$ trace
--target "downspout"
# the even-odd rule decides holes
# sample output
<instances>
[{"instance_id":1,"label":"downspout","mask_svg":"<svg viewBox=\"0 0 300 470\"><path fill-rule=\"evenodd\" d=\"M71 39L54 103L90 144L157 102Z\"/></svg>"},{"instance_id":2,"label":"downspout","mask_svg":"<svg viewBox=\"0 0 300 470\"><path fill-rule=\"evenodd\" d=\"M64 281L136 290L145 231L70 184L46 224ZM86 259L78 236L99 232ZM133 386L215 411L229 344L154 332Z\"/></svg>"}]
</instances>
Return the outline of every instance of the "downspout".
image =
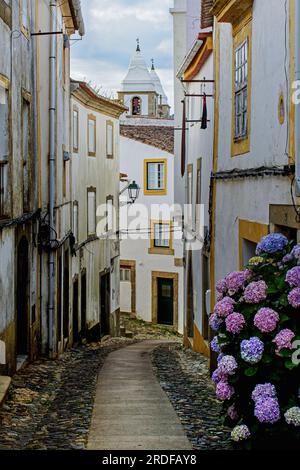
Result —
<instances>
[{"instance_id":1,"label":"downspout","mask_svg":"<svg viewBox=\"0 0 300 470\"><path fill-rule=\"evenodd\" d=\"M295 103L295 139L296 143L295 148L295 160L296 182L296 196L300 198L300 103ZM300 4L299 0L296 0L295 3L295 56L295 79L298 90L300 83L300 42L299 38L300 30Z\"/></svg>"},{"instance_id":2,"label":"downspout","mask_svg":"<svg viewBox=\"0 0 300 470\"><path fill-rule=\"evenodd\" d=\"M56 91L57 87L56 72L57 60L56 56L57 50L57 36L53 33L50 37L50 56L49 60L50 66L50 86L49 109L49 210L50 236L51 246L55 225L55 197L56 183L55 179L56 161L56 132L55 128L56 122ZM55 304L55 252L51 248L49 256L49 292L48 319L49 349L49 356L53 357L55 353L55 324L54 320ZM57 0L50 0L51 32L56 32L56 26Z\"/></svg>"}]
</instances>

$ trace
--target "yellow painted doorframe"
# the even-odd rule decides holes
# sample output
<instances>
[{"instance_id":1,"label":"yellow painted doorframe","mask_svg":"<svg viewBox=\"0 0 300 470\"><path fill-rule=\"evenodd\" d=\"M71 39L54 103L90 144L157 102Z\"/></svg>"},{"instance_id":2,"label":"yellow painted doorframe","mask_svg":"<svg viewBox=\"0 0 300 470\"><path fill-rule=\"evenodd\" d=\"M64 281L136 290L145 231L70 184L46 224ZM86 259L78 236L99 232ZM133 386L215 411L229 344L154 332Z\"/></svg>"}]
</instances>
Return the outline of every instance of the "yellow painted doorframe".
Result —
<instances>
[{"instance_id":1,"label":"yellow painted doorframe","mask_svg":"<svg viewBox=\"0 0 300 470\"><path fill-rule=\"evenodd\" d=\"M179 292L178 288L179 284L179 273L161 272L154 271L152 274L152 323L157 324L158 318L158 304L157 300L158 296L158 285L157 280L160 278L169 279L173 279L174 283L173 288L173 325L176 330L178 330L178 298Z\"/></svg>"},{"instance_id":2,"label":"yellow painted doorframe","mask_svg":"<svg viewBox=\"0 0 300 470\"><path fill-rule=\"evenodd\" d=\"M239 269L243 269L244 265L243 258L243 240L247 240L254 243L259 243L262 237L266 236L269 232L269 225L249 220L239 219Z\"/></svg>"}]
</instances>

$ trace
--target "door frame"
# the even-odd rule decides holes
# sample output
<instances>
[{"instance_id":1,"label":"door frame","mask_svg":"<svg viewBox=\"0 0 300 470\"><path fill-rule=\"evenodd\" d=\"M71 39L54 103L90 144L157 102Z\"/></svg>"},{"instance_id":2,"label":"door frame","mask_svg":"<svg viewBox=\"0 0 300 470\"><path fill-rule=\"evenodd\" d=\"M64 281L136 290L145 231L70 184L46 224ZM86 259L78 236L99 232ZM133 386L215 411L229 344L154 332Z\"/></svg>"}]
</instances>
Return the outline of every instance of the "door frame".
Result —
<instances>
[{"instance_id":1,"label":"door frame","mask_svg":"<svg viewBox=\"0 0 300 470\"><path fill-rule=\"evenodd\" d=\"M158 284L157 280L160 278L167 279L173 279L173 325L178 331L178 302L179 288L178 290L179 282L179 274L177 273L154 271L152 274L152 323L157 324L158 320Z\"/></svg>"},{"instance_id":2,"label":"door frame","mask_svg":"<svg viewBox=\"0 0 300 470\"><path fill-rule=\"evenodd\" d=\"M125 269L130 269L131 271L131 313L136 315L136 261L134 260L120 260L120 269L124 268Z\"/></svg>"},{"instance_id":3,"label":"door frame","mask_svg":"<svg viewBox=\"0 0 300 470\"><path fill-rule=\"evenodd\" d=\"M102 284L103 278L109 278L109 292L108 311L107 318L106 318L108 325L107 323L108 332L107 334L109 335L111 331L110 317L111 313L111 273L110 268L107 268L99 273L99 317L100 335L101 339L102 337L102 300L101 296Z\"/></svg>"}]
</instances>

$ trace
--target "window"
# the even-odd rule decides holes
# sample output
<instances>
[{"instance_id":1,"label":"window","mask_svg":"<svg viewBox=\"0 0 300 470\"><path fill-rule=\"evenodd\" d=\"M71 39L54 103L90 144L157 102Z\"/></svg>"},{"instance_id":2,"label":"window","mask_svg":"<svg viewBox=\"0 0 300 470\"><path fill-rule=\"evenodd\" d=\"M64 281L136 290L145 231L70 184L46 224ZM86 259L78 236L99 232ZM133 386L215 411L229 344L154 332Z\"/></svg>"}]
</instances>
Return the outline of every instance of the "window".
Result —
<instances>
[{"instance_id":1,"label":"window","mask_svg":"<svg viewBox=\"0 0 300 470\"><path fill-rule=\"evenodd\" d=\"M88 236L97 234L96 233L96 189L94 188L89 188L88 191L87 200L88 198L87 205L87 226Z\"/></svg>"},{"instance_id":2,"label":"window","mask_svg":"<svg viewBox=\"0 0 300 470\"><path fill-rule=\"evenodd\" d=\"M108 120L106 127L106 150L107 158L113 158L114 154L114 130L113 123L109 121Z\"/></svg>"},{"instance_id":3,"label":"window","mask_svg":"<svg viewBox=\"0 0 300 470\"><path fill-rule=\"evenodd\" d=\"M169 248L170 246L170 224L166 223L155 223L154 226L154 246L156 247Z\"/></svg>"},{"instance_id":4,"label":"window","mask_svg":"<svg viewBox=\"0 0 300 470\"><path fill-rule=\"evenodd\" d=\"M23 97L22 102L22 149L23 171L23 211L27 213L30 209L30 102Z\"/></svg>"},{"instance_id":5,"label":"window","mask_svg":"<svg viewBox=\"0 0 300 470\"><path fill-rule=\"evenodd\" d=\"M121 268L120 271L120 281L123 282L131 282L131 269L125 268Z\"/></svg>"},{"instance_id":6,"label":"window","mask_svg":"<svg viewBox=\"0 0 300 470\"><path fill-rule=\"evenodd\" d=\"M96 154L96 117L92 115L91 114L88 118L88 155L91 156L95 156Z\"/></svg>"},{"instance_id":7,"label":"window","mask_svg":"<svg viewBox=\"0 0 300 470\"><path fill-rule=\"evenodd\" d=\"M74 107L73 112L73 150L76 154L78 152L79 144L79 114L78 109Z\"/></svg>"},{"instance_id":8,"label":"window","mask_svg":"<svg viewBox=\"0 0 300 470\"><path fill-rule=\"evenodd\" d=\"M138 97L134 97L132 100L132 115L141 115L141 99Z\"/></svg>"},{"instance_id":9,"label":"window","mask_svg":"<svg viewBox=\"0 0 300 470\"><path fill-rule=\"evenodd\" d=\"M113 231L114 227L114 209L113 205L114 199L113 201L113 196L108 196L106 200L106 232L108 233Z\"/></svg>"},{"instance_id":10,"label":"window","mask_svg":"<svg viewBox=\"0 0 300 470\"><path fill-rule=\"evenodd\" d=\"M76 201L74 201L73 206L73 234L76 241L77 243L78 241L78 236L79 238L78 229L78 220L79 222L78 215L78 202Z\"/></svg>"},{"instance_id":11,"label":"window","mask_svg":"<svg viewBox=\"0 0 300 470\"><path fill-rule=\"evenodd\" d=\"M151 229L150 248L148 251L149 254L166 255L174 255L174 251L172 245L173 240L172 233L172 223L169 221L163 221L161 220L155 221L151 220Z\"/></svg>"},{"instance_id":12,"label":"window","mask_svg":"<svg viewBox=\"0 0 300 470\"><path fill-rule=\"evenodd\" d=\"M155 160L149 160L145 162L145 194L166 194L167 163L166 160L159 161Z\"/></svg>"},{"instance_id":13,"label":"window","mask_svg":"<svg viewBox=\"0 0 300 470\"><path fill-rule=\"evenodd\" d=\"M0 218L3 218L7 216L9 212L8 201L8 179L9 163L8 165L9 157L9 140L10 136L9 127L9 96L8 83L5 79L5 82L0 79Z\"/></svg>"},{"instance_id":14,"label":"window","mask_svg":"<svg viewBox=\"0 0 300 470\"><path fill-rule=\"evenodd\" d=\"M235 113L234 136L236 140L241 139L246 137L248 133L248 38L240 46L235 49Z\"/></svg>"}]
</instances>

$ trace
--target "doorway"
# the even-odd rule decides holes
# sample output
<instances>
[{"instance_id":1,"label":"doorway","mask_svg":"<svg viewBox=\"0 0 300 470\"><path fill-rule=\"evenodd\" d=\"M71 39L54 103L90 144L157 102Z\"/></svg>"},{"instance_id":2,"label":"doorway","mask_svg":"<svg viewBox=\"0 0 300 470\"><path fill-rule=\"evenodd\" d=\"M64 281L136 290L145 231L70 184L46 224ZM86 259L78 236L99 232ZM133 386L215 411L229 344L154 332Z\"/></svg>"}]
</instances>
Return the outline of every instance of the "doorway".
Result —
<instances>
[{"instance_id":1,"label":"doorway","mask_svg":"<svg viewBox=\"0 0 300 470\"><path fill-rule=\"evenodd\" d=\"M78 342L79 338L79 326L78 315L79 311L78 311L79 291L79 282L77 277L73 283L73 343L75 346Z\"/></svg>"},{"instance_id":2,"label":"doorway","mask_svg":"<svg viewBox=\"0 0 300 470\"><path fill-rule=\"evenodd\" d=\"M87 305L86 307L87 291L87 283L86 272L84 271L81 275L81 337L82 339L86 338L87 330L87 322L86 313Z\"/></svg>"},{"instance_id":3,"label":"doorway","mask_svg":"<svg viewBox=\"0 0 300 470\"><path fill-rule=\"evenodd\" d=\"M69 337L69 303L70 299L69 290L69 250L66 250L64 254L64 264L63 285L63 333L64 339L70 338Z\"/></svg>"},{"instance_id":4,"label":"doorway","mask_svg":"<svg viewBox=\"0 0 300 470\"><path fill-rule=\"evenodd\" d=\"M192 259L192 255L190 252L188 264L187 285L187 319L186 323L187 335L190 339L194 337L194 309L193 286L193 270Z\"/></svg>"},{"instance_id":5,"label":"doorway","mask_svg":"<svg viewBox=\"0 0 300 470\"><path fill-rule=\"evenodd\" d=\"M100 336L102 337L110 334L110 324L109 320L110 314L110 272L106 272L108 273L100 274Z\"/></svg>"},{"instance_id":6,"label":"doorway","mask_svg":"<svg viewBox=\"0 0 300 470\"><path fill-rule=\"evenodd\" d=\"M159 278L157 281L157 320L159 324L169 325L173 325L174 321L174 283L173 279Z\"/></svg>"},{"instance_id":7,"label":"doorway","mask_svg":"<svg viewBox=\"0 0 300 470\"><path fill-rule=\"evenodd\" d=\"M29 352L29 246L26 237L22 237L17 248L17 291L16 289L17 297L17 324L16 328L17 334L17 339L16 343L17 347L17 356L28 356Z\"/></svg>"}]
</instances>

